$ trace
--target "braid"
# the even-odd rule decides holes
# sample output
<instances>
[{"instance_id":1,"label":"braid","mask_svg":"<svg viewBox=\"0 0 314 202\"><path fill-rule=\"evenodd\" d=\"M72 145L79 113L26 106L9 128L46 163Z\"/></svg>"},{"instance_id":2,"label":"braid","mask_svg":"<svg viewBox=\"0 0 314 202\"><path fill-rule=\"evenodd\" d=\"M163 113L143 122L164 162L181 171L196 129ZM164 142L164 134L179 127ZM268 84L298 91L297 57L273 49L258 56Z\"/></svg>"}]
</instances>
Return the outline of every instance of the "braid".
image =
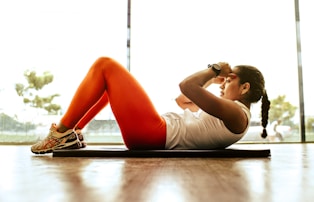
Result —
<instances>
[{"instance_id":1,"label":"braid","mask_svg":"<svg viewBox=\"0 0 314 202\"><path fill-rule=\"evenodd\" d=\"M246 101L250 103L255 103L262 99L261 112L261 122L263 129L261 136L264 138L268 137L267 136L267 132L266 127L268 123L268 114L270 107L270 101L268 100L268 96L266 91L265 88L265 82L264 78L262 74L256 67L248 65L240 65L236 66L236 74L239 76L240 80L240 84L244 84L246 82L250 83L250 89L248 93L245 96Z\"/></svg>"},{"instance_id":2,"label":"braid","mask_svg":"<svg viewBox=\"0 0 314 202\"><path fill-rule=\"evenodd\" d=\"M261 135L264 138L268 137L267 136L267 132L266 127L268 123L268 115L270 107L270 101L268 100L268 96L266 91L265 89L262 97L261 116L262 114L261 124L262 122L263 131Z\"/></svg>"}]
</instances>

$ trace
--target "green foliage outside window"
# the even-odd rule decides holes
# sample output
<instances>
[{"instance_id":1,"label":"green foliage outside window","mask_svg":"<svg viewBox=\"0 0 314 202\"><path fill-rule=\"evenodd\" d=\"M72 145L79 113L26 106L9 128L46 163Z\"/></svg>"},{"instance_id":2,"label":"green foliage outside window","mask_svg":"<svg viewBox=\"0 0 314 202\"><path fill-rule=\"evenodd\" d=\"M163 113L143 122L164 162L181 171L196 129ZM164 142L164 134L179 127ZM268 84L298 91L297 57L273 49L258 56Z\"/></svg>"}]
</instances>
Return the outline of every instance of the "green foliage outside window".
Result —
<instances>
[{"instance_id":1,"label":"green foliage outside window","mask_svg":"<svg viewBox=\"0 0 314 202\"><path fill-rule=\"evenodd\" d=\"M46 85L50 84L53 80L53 76L52 74L48 72L44 72L43 75L37 75L36 71L31 71L27 70L24 72L24 76L26 79L28 84L26 87L24 84L20 83L15 84L15 89L18 95L19 96L23 98L23 103L32 107L46 110L49 114L58 114L61 108L61 106L57 104L53 103L53 99L58 96L60 95L58 94L54 94L47 96L40 96L40 90L42 90Z\"/></svg>"},{"instance_id":2,"label":"green foliage outside window","mask_svg":"<svg viewBox=\"0 0 314 202\"><path fill-rule=\"evenodd\" d=\"M293 123L292 119L294 118L297 107L292 105L291 103L285 100L286 96L285 95L281 95L276 98L272 100L271 99L271 104L269 114L269 122L271 123L274 121L281 120L282 122L282 124L292 125Z\"/></svg>"}]
</instances>

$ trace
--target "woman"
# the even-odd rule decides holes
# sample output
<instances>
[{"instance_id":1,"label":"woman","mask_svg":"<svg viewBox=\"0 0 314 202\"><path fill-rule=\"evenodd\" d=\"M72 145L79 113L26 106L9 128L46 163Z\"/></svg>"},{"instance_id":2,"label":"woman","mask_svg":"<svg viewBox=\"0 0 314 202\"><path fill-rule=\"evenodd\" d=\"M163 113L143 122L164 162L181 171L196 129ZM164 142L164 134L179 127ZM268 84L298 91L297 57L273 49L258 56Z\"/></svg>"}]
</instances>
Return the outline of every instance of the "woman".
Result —
<instances>
[{"instance_id":1,"label":"woman","mask_svg":"<svg viewBox=\"0 0 314 202\"><path fill-rule=\"evenodd\" d=\"M209 65L207 69L200 71L183 80L179 85L182 93L176 100L179 106L184 109L184 114L170 113L159 115L142 87L126 69L113 59L106 57L100 57L92 66L78 88L66 112L58 125L52 124L50 132L46 138L31 147L32 153L46 153L51 152L55 149L84 147L83 136L80 131L92 118L106 106L109 102L118 124L126 147L130 149L211 149L224 148L240 140L249 127L250 117L250 105L262 99L262 113L263 137L267 136L265 128L268 120L269 101L264 86L264 79L260 71L253 66L242 65L231 68L228 63L221 63ZM213 83L221 84L221 94L219 98L204 88Z\"/></svg>"}]
</instances>

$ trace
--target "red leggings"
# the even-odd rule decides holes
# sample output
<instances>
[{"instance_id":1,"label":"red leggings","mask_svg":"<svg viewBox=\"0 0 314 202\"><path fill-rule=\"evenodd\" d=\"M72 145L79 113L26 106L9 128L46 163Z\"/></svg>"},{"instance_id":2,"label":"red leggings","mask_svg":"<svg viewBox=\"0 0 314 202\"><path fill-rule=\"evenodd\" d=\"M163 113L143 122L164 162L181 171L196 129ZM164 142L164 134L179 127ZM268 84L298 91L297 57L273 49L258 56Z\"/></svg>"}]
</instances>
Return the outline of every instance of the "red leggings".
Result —
<instances>
[{"instance_id":1,"label":"red leggings","mask_svg":"<svg viewBox=\"0 0 314 202\"><path fill-rule=\"evenodd\" d=\"M78 88L73 98L67 111L61 120L61 123L68 128L82 128L98 113L110 102L110 105L120 128L125 145L130 149L164 149L166 140L166 124L164 119L158 114L151 101L143 89L133 76L121 65L113 59L105 57L101 57L94 63Z\"/></svg>"}]
</instances>

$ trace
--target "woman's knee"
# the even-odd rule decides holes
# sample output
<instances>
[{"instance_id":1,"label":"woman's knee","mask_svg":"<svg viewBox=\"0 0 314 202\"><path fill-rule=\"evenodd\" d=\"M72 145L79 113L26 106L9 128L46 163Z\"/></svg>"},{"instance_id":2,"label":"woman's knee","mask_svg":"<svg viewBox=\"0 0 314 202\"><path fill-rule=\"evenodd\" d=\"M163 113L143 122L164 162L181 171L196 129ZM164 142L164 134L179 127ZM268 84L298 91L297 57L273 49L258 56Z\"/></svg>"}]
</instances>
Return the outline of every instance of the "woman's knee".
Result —
<instances>
[{"instance_id":1,"label":"woman's knee","mask_svg":"<svg viewBox=\"0 0 314 202\"><path fill-rule=\"evenodd\" d=\"M99 57L96 61L96 62L105 63L109 62L113 60L111 57L101 56L103 57Z\"/></svg>"},{"instance_id":2,"label":"woman's knee","mask_svg":"<svg viewBox=\"0 0 314 202\"><path fill-rule=\"evenodd\" d=\"M95 70L93 71L102 71L104 70L109 71L107 70L114 68L112 69L116 69L118 67L122 67L117 61L112 58L108 57L99 57L94 63L94 64L91 68Z\"/></svg>"},{"instance_id":3,"label":"woman's knee","mask_svg":"<svg viewBox=\"0 0 314 202\"><path fill-rule=\"evenodd\" d=\"M99 57L96 61L95 63L100 64L104 66L111 66L116 65L118 64L119 66L118 62L113 59L114 58L106 57Z\"/></svg>"}]
</instances>

